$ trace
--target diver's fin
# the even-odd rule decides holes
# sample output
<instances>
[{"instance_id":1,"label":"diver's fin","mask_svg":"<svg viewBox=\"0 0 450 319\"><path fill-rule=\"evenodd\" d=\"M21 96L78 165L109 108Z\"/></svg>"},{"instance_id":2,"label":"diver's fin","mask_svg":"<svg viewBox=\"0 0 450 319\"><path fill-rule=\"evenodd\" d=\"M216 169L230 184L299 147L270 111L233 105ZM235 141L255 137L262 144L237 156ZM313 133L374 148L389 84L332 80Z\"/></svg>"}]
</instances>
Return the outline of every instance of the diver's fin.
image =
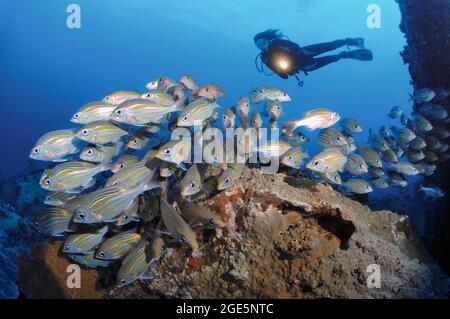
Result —
<instances>
[{"instance_id":1,"label":"diver's fin","mask_svg":"<svg viewBox=\"0 0 450 319\"><path fill-rule=\"evenodd\" d=\"M348 58L357 59L357 60L366 61L372 61L373 59L373 54L370 50L364 49L357 49L359 50L355 50L348 52Z\"/></svg>"}]
</instances>

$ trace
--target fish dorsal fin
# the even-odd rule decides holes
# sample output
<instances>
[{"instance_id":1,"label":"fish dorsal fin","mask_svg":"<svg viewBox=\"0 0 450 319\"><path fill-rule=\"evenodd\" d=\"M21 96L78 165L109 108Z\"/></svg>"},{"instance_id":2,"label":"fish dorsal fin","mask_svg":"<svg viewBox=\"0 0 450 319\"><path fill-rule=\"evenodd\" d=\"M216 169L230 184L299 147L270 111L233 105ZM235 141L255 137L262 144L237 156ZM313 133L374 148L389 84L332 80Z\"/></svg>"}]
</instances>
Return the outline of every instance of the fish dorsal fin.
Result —
<instances>
[{"instance_id":1,"label":"fish dorsal fin","mask_svg":"<svg viewBox=\"0 0 450 319\"><path fill-rule=\"evenodd\" d=\"M308 117L315 114L315 113L324 112L332 112L329 109L325 108L315 108L317 109L313 109L308 111L304 113L304 117Z\"/></svg>"}]
</instances>

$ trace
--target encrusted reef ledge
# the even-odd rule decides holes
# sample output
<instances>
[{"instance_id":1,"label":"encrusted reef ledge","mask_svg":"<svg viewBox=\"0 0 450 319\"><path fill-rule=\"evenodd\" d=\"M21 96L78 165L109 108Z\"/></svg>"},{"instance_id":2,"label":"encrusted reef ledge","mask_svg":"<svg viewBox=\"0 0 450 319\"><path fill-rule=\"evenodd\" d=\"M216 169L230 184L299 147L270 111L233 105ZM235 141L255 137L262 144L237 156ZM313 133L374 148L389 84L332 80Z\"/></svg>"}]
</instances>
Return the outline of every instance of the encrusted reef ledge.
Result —
<instances>
[{"instance_id":1,"label":"encrusted reef ledge","mask_svg":"<svg viewBox=\"0 0 450 319\"><path fill-rule=\"evenodd\" d=\"M20 286L27 296L38 296L36 289L44 290L53 285L60 286L60 297L98 296L98 286L102 286L103 297L108 298L328 298L444 298L448 296L449 287L448 278L429 257L418 240L408 218L388 211L373 212L367 207L342 195L330 187L314 183L308 179L291 177L284 174L262 175L260 171L247 168L237 185L206 200L204 204L219 212L227 222L226 227L215 232L202 234L203 242L199 252L192 253L186 248L180 248L175 244L168 244L160 261L152 264L144 279L125 287L115 288L105 272L96 277L87 269L82 275L82 288L95 291L76 295L65 289L65 273L55 277L54 283L40 281L36 278L29 282L24 281L28 276L21 276ZM64 257L57 257L55 249L52 263L40 261L49 254L42 254L43 247L38 249L31 260L22 262L22 273L26 274L31 268L33 273L41 273L40 267L48 267L51 273L61 268L58 264L68 264ZM379 265L381 272L381 288L367 288L367 267L372 264Z\"/></svg>"}]
</instances>

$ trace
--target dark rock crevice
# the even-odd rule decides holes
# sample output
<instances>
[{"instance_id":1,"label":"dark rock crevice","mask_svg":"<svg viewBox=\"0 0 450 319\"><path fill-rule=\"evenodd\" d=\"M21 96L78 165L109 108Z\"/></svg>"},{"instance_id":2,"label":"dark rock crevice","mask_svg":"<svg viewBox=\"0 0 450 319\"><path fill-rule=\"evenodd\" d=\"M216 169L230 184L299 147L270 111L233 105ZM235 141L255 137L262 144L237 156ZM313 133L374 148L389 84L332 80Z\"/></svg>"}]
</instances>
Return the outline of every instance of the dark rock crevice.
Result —
<instances>
[{"instance_id":1,"label":"dark rock crevice","mask_svg":"<svg viewBox=\"0 0 450 319\"><path fill-rule=\"evenodd\" d=\"M405 35L407 42L404 50L401 54L404 61L408 66L415 89L430 88L435 90L450 89L450 1L446 0L397 0L401 11L402 17L400 28ZM425 184L440 187L448 196L433 203L432 209L428 213L424 232L424 240L433 257L437 260L446 272L450 275L450 256L447 251L450 246L450 204L449 200L450 190L450 164L448 160L443 163L439 163L438 168L434 176L425 179ZM439 102L450 114L450 98Z\"/></svg>"}]
</instances>

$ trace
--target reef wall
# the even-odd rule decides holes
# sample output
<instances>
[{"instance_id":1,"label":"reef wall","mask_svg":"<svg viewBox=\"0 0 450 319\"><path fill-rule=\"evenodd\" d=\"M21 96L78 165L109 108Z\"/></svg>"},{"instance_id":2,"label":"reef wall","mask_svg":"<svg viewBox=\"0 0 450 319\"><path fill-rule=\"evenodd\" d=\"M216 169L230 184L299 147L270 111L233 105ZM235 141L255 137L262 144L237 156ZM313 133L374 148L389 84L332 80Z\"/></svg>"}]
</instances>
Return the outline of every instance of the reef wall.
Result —
<instances>
[{"instance_id":1,"label":"reef wall","mask_svg":"<svg viewBox=\"0 0 450 319\"><path fill-rule=\"evenodd\" d=\"M68 289L66 285L66 268L69 263L64 255L59 253L61 244L58 240L44 244L28 258L22 260L19 281L22 290L27 297L44 298L285 298L447 298L449 290L448 278L423 248L407 216L401 216L388 211L372 211L358 202L345 197L328 186L317 184L306 178L288 176L282 173L264 176L259 170L246 168L238 183L233 187L204 200L203 204L220 214L226 222L226 226L214 232L198 232L201 249L193 254L190 249L169 241L165 245L161 259L151 265L144 278L124 287L116 287L114 279L117 269L101 268L97 276L95 270L83 269L81 289ZM368 266L378 264L381 272L381 288L372 288L367 286Z\"/></svg>"},{"instance_id":2,"label":"reef wall","mask_svg":"<svg viewBox=\"0 0 450 319\"><path fill-rule=\"evenodd\" d=\"M402 15L400 28L405 35L407 43L403 52L401 53L405 63L409 65L409 71L415 88L450 89L450 0L396 0L399 4ZM425 233L424 239L432 254L442 266L446 272L450 274L450 257L448 253L450 245L450 197L450 164L448 161L439 165L434 176L427 178L425 183L440 187L446 194L445 198L435 203L427 218ZM450 99L448 98L440 103L450 112Z\"/></svg>"}]
</instances>

